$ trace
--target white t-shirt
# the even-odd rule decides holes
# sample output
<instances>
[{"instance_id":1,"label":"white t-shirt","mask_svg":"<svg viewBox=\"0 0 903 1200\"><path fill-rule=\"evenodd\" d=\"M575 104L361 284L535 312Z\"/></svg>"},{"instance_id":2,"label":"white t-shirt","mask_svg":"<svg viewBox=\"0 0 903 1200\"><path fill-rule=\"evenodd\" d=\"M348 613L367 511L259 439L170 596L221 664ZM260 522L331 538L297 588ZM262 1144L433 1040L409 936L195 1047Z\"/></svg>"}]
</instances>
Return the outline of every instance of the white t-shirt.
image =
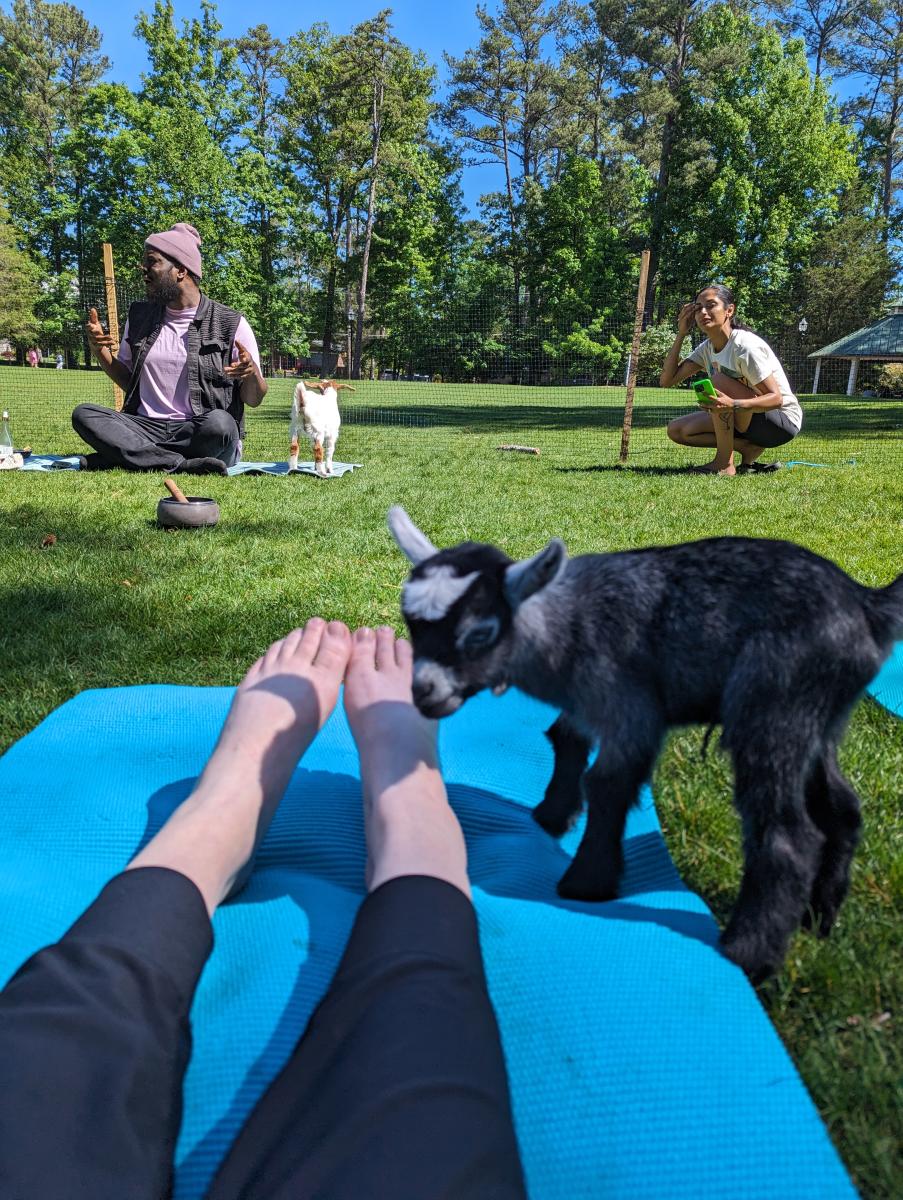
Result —
<instances>
[{"instance_id":1,"label":"white t-shirt","mask_svg":"<svg viewBox=\"0 0 903 1200\"><path fill-rule=\"evenodd\" d=\"M691 361L698 364L709 374L716 370L753 388L771 375L775 376L781 395L781 409L798 430L802 427L803 413L797 398L793 392L782 366L771 348L761 337L749 330L733 329L725 347L716 352L707 338L682 361Z\"/></svg>"}]
</instances>

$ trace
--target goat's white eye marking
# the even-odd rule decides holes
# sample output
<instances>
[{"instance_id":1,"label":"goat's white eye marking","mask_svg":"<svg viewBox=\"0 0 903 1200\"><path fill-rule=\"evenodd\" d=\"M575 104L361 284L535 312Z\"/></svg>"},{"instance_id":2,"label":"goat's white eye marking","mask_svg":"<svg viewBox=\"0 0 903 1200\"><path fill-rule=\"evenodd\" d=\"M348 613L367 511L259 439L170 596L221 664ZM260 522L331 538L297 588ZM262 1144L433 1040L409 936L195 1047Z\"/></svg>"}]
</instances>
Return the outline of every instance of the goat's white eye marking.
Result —
<instances>
[{"instance_id":1,"label":"goat's white eye marking","mask_svg":"<svg viewBox=\"0 0 903 1200\"><path fill-rule=\"evenodd\" d=\"M468 589L477 577L479 572L473 572L463 576L458 575L450 564L444 564L431 568L423 577L405 583L402 594L402 609L406 616L433 621L443 618L452 606Z\"/></svg>"}]
</instances>

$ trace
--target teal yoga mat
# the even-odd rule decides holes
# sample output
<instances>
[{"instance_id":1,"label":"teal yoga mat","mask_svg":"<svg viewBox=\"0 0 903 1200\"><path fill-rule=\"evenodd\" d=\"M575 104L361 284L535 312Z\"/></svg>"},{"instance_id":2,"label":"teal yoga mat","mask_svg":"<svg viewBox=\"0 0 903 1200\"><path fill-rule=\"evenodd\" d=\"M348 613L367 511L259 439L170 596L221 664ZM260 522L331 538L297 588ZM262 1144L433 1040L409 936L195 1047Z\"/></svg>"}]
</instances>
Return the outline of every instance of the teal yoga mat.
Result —
<instances>
[{"instance_id":1,"label":"teal yoga mat","mask_svg":"<svg viewBox=\"0 0 903 1200\"><path fill-rule=\"evenodd\" d=\"M897 715L903 718L903 642L898 642L892 654L868 689L869 693L879 702Z\"/></svg>"},{"instance_id":2,"label":"teal yoga mat","mask_svg":"<svg viewBox=\"0 0 903 1200\"><path fill-rule=\"evenodd\" d=\"M257 475L284 475L304 474L313 475L319 478L338 478L362 465L334 462L332 476L319 476L316 471L316 464L312 462L300 462L295 470L290 470L287 462L241 462L228 469L228 475L233 476L244 474ZM79 456L41 455L32 455L25 460L22 470L32 471L79 470Z\"/></svg>"},{"instance_id":3,"label":"teal yoga mat","mask_svg":"<svg viewBox=\"0 0 903 1200\"><path fill-rule=\"evenodd\" d=\"M718 954L716 925L702 901L683 886L665 848L649 792L629 820L622 897L597 905L561 901L554 892L580 830L558 844L541 831L530 816L551 771L551 751L542 733L556 714L516 692L497 698L482 694L441 725L441 753L450 796L465 831L490 991L498 1015L511 1081L515 1119L531 1200L787 1200L791 1197L846 1198L856 1195L792 1063L743 974ZM199 1198L249 1110L283 1064L333 973L363 892L364 857L357 758L344 716L338 709L297 771L259 855L248 889L215 916L216 947L202 977L193 1010L194 1052L185 1085L185 1113L177 1151L176 1197ZM63 706L1 758L0 976L4 981L30 953L59 936L187 793L211 748L233 693L228 689L147 686L84 692Z\"/></svg>"}]
</instances>

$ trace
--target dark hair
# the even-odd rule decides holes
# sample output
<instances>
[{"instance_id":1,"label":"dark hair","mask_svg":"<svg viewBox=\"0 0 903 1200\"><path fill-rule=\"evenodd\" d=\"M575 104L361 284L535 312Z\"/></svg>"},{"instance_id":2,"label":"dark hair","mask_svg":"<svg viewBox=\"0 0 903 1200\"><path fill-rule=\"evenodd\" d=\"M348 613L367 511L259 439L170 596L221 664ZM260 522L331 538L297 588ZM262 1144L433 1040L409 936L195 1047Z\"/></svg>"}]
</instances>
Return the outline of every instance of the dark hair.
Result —
<instances>
[{"instance_id":1,"label":"dark hair","mask_svg":"<svg viewBox=\"0 0 903 1200\"><path fill-rule=\"evenodd\" d=\"M720 300L726 305L734 305L736 314L737 303L733 291L725 285L721 284L707 284L696 292L697 297L703 291L710 290L714 291ZM745 330L754 332L751 327L736 319L736 315L733 315L730 319L732 329Z\"/></svg>"}]
</instances>

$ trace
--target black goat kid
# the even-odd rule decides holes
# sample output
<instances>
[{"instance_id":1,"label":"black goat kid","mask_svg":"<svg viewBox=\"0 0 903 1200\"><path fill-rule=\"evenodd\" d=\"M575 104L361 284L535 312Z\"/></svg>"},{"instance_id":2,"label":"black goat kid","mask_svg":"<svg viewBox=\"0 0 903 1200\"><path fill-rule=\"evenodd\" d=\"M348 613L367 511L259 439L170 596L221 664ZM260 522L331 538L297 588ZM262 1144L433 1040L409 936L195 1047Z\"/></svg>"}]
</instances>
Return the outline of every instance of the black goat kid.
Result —
<instances>
[{"instance_id":1,"label":"black goat kid","mask_svg":"<svg viewBox=\"0 0 903 1200\"><path fill-rule=\"evenodd\" d=\"M829 932L848 889L850 864L860 831L859 799L837 765L837 748L851 710L903 631L903 575L883 590L863 587L832 563L790 542L728 538L569 559L557 538L531 559L516 563L494 546L470 542L439 551L401 509L392 508L388 524L399 546L414 565L401 599L414 650L414 700L427 717L447 716L483 687L501 691L509 684L562 710L548 734L555 752L554 773L534 818L552 835L561 836L587 801L587 827L578 851L557 888L563 897L602 901L616 896L622 868L622 838L627 813L651 773L666 729L690 723L722 724L721 743L733 760L736 806L742 819L745 867L738 899L721 941L724 952L757 982L781 966L792 931L804 921L823 936ZM602 749L587 771L592 746Z\"/></svg>"}]
</instances>

